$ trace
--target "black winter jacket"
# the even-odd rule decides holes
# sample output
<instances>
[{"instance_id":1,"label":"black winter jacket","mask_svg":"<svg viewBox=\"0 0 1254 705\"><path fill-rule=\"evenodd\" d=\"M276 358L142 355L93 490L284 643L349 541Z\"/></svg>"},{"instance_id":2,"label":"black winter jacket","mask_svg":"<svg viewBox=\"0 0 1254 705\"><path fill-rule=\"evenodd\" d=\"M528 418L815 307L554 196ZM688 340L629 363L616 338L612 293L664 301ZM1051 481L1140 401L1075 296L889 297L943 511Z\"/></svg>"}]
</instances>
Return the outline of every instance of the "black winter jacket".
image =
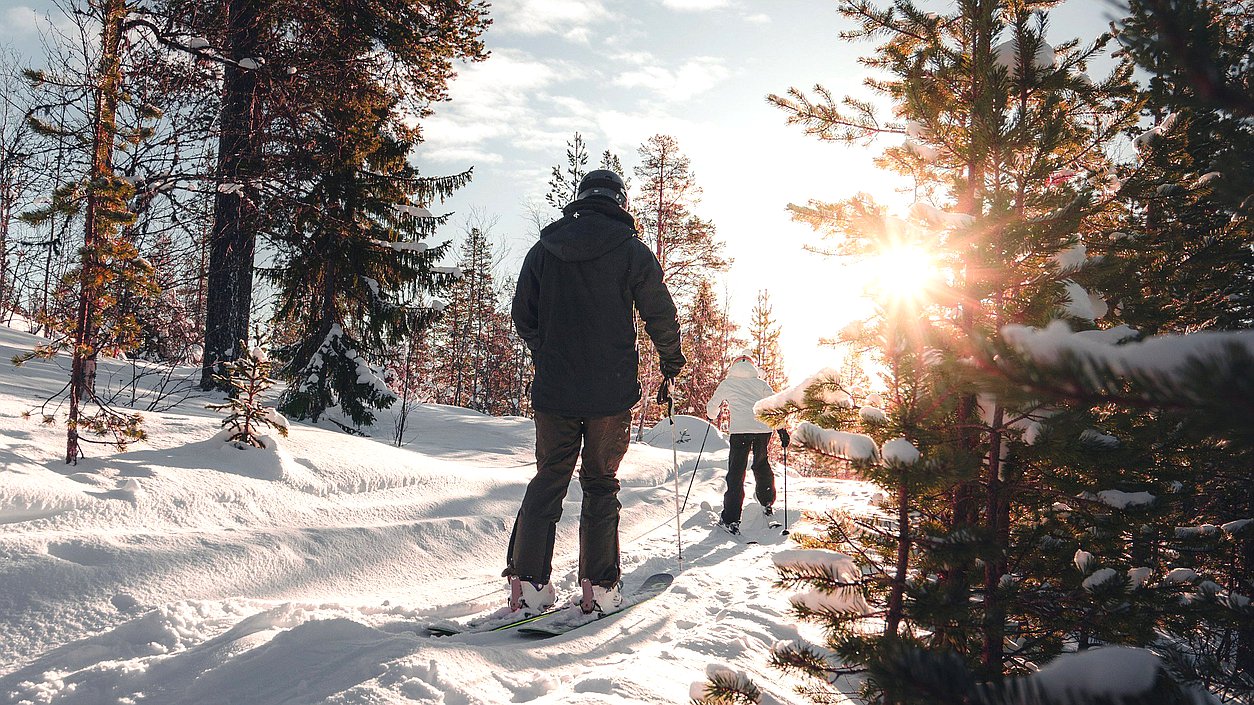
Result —
<instances>
[{"instance_id":1,"label":"black winter jacket","mask_svg":"<svg viewBox=\"0 0 1254 705\"><path fill-rule=\"evenodd\" d=\"M684 365L676 308L663 280L662 270L652 251L637 238L633 216L606 199L592 198L573 202L563 210L564 217L546 227L524 260L513 302L512 315L516 330L531 349L535 365L531 404L538 411L572 417L598 417L620 413L633 407L641 397L633 308L639 311L646 330L657 348L663 375L674 377Z\"/></svg>"}]
</instances>

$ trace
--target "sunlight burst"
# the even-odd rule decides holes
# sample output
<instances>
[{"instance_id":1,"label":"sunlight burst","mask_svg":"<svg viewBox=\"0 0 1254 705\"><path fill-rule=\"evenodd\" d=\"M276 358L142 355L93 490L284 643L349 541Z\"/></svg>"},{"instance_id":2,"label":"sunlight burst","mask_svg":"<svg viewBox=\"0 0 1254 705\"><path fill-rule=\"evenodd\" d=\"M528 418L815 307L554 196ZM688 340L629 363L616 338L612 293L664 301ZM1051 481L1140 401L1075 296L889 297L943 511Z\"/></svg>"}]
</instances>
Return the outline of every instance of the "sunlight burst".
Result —
<instances>
[{"instance_id":1,"label":"sunlight burst","mask_svg":"<svg viewBox=\"0 0 1254 705\"><path fill-rule=\"evenodd\" d=\"M867 265L871 288L875 296L897 301L909 301L916 302L922 300L927 290L937 279L937 264L931 254L919 246L903 244L894 246L867 260Z\"/></svg>"}]
</instances>

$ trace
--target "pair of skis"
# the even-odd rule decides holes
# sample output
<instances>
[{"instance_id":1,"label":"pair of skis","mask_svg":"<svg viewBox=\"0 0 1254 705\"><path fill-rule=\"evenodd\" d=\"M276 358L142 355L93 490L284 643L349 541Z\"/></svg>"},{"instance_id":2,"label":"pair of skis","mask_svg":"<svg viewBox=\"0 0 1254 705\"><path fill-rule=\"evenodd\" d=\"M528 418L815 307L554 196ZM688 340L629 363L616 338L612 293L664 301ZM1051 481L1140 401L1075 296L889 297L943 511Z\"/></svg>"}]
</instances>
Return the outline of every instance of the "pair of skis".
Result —
<instances>
[{"instance_id":1,"label":"pair of skis","mask_svg":"<svg viewBox=\"0 0 1254 705\"><path fill-rule=\"evenodd\" d=\"M426 625L427 632L433 636L450 636L459 634L509 631L538 638L554 637L630 609L665 592L674 580L673 575L660 573L649 577L634 591L624 596L623 603L614 610L598 613L586 614L576 605L566 606L549 610L540 614L522 618L501 617L496 619L474 620L465 623L449 622L437 622Z\"/></svg>"}]
</instances>

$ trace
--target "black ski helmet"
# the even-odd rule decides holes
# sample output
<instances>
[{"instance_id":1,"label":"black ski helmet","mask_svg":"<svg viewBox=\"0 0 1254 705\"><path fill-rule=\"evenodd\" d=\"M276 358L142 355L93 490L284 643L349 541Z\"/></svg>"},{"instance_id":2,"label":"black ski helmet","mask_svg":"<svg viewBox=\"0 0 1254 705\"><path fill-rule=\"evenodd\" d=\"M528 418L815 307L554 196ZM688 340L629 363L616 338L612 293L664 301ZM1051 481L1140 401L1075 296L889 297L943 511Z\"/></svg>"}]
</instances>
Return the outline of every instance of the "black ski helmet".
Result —
<instances>
[{"instance_id":1,"label":"black ski helmet","mask_svg":"<svg viewBox=\"0 0 1254 705\"><path fill-rule=\"evenodd\" d=\"M595 196L605 197L613 201L621 207L625 207L627 203L626 185L622 177L618 174L610 170L598 169L587 173L580 181L577 193L577 199L583 199Z\"/></svg>"}]
</instances>

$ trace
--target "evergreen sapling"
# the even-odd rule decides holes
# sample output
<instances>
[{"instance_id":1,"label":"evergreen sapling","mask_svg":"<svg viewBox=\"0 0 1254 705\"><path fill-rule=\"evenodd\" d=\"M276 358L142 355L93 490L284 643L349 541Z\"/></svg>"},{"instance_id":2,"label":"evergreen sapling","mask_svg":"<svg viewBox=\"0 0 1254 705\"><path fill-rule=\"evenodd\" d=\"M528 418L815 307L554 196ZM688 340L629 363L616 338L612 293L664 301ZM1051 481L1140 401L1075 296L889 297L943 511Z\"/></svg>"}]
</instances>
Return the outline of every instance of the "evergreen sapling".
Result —
<instances>
[{"instance_id":1,"label":"evergreen sapling","mask_svg":"<svg viewBox=\"0 0 1254 705\"><path fill-rule=\"evenodd\" d=\"M264 405L262 397L276 382L270 378L271 362L261 345L248 350L245 341L239 341L239 350L246 351L232 360L220 363L223 370L217 377L216 382L231 391L226 402L206 406L211 410L226 411L227 415L221 423L226 442L240 449L252 448L266 448L264 431L271 428L284 437L288 434L288 421L272 407Z\"/></svg>"}]
</instances>

